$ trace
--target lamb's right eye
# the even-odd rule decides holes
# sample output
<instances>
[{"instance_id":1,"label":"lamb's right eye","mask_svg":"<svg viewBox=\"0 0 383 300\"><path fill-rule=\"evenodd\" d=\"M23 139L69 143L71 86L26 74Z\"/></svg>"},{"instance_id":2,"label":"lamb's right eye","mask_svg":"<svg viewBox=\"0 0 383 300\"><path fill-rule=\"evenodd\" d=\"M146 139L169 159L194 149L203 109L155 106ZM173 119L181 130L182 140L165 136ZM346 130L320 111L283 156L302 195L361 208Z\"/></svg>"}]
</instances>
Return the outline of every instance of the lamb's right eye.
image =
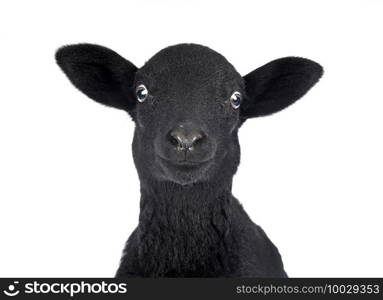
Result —
<instances>
[{"instance_id":1,"label":"lamb's right eye","mask_svg":"<svg viewBox=\"0 0 383 300\"><path fill-rule=\"evenodd\" d=\"M140 103L144 102L147 98L149 94L148 90L145 85L141 84L137 86L136 91L136 95L137 99Z\"/></svg>"}]
</instances>

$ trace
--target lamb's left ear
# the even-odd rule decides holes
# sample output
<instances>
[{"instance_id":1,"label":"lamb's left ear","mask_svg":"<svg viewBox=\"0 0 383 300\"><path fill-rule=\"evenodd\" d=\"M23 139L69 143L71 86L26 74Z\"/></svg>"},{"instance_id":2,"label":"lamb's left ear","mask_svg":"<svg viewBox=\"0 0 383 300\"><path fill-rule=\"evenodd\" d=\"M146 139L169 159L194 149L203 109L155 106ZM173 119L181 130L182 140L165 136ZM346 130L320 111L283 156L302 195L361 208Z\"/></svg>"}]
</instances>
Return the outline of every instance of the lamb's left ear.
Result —
<instances>
[{"instance_id":1,"label":"lamb's left ear","mask_svg":"<svg viewBox=\"0 0 383 300\"><path fill-rule=\"evenodd\" d=\"M323 73L323 68L317 63L308 59L296 57L288 57L275 60L253 71L244 77L246 88L246 97L241 106L241 115L244 119L272 114L281 110L292 104L306 93L319 79Z\"/></svg>"},{"instance_id":2,"label":"lamb's left ear","mask_svg":"<svg viewBox=\"0 0 383 300\"><path fill-rule=\"evenodd\" d=\"M113 107L130 111L134 106L136 101L132 95L132 87L137 68L131 63L115 52L105 47L92 44L76 44L62 47L56 53L56 59L57 63L73 84L81 91L89 97L98 102Z\"/></svg>"}]
</instances>

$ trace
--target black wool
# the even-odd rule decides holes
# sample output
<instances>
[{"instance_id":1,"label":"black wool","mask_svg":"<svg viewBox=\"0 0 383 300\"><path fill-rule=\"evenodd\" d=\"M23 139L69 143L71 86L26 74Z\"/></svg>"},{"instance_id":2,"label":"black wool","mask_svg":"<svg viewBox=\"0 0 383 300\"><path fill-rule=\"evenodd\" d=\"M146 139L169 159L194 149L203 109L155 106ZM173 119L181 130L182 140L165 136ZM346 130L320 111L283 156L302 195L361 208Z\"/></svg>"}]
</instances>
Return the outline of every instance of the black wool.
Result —
<instances>
[{"instance_id":1,"label":"black wool","mask_svg":"<svg viewBox=\"0 0 383 300\"><path fill-rule=\"evenodd\" d=\"M305 94L322 76L323 71L320 65L308 59L296 57L281 58L267 64L242 77L223 56L207 47L194 44L181 44L165 48L152 57L144 66L138 68L115 52L102 46L87 44L79 44L61 47L56 54L57 63L75 86L89 97L102 104L124 110L130 115L136 124L132 148L134 160L140 180L141 192L139 224L129 238L116 276L143 277L287 277L279 252L260 227L252 222L237 199L232 194L232 180L240 161L240 149L238 139L238 130L246 119L273 114L289 106Z\"/></svg>"}]
</instances>

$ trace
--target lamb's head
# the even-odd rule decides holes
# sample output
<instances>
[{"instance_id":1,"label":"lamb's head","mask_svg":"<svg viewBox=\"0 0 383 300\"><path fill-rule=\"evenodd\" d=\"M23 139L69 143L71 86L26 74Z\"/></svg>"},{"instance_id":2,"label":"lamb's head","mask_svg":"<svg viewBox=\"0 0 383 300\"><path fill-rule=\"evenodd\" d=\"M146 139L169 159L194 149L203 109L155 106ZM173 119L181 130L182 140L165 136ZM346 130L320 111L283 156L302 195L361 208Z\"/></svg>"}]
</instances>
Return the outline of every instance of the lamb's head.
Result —
<instances>
[{"instance_id":1,"label":"lamb's head","mask_svg":"<svg viewBox=\"0 0 383 300\"><path fill-rule=\"evenodd\" d=\"M318 80L322 74L322 67L318 64L305 58L289 57L275 60L242 77L222 55L206 47L193 44L181 44L163 49L154 56L140 69L111 50L97 45L79 44L61 47L56 54L57 62L74 85L91 98L106 105L125 110L130 114L136 125L133 147L134 159L141 179L167 181L185 185L201 181L220 181L233 176L239 163L240 152L238 140L238 129L247 118L268 115L281 110L293 103L307 92Z\"/></svg>"}]
</instances>

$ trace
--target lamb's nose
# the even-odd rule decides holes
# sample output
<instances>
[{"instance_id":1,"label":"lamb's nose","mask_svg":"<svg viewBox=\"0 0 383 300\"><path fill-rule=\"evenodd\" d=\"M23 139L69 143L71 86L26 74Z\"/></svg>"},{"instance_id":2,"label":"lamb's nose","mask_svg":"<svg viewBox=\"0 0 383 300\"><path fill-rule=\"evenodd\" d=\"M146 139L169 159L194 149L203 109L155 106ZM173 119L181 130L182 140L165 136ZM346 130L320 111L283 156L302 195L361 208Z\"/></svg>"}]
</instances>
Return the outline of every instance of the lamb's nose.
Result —
<instances>
[{"instance_id":1,"label":"lamb's nose","mask_svg":"<svg viewBox=\"0 0 383 300\"><path fill-rule=\"evenodd\" d=\"M203 132L191 124L180 124L169 132L169 140L173 145L177 146L177 150L183 151L186 150L194 150L195 146L203 140L205 136Z\"/></svg>"}]
</instances>

